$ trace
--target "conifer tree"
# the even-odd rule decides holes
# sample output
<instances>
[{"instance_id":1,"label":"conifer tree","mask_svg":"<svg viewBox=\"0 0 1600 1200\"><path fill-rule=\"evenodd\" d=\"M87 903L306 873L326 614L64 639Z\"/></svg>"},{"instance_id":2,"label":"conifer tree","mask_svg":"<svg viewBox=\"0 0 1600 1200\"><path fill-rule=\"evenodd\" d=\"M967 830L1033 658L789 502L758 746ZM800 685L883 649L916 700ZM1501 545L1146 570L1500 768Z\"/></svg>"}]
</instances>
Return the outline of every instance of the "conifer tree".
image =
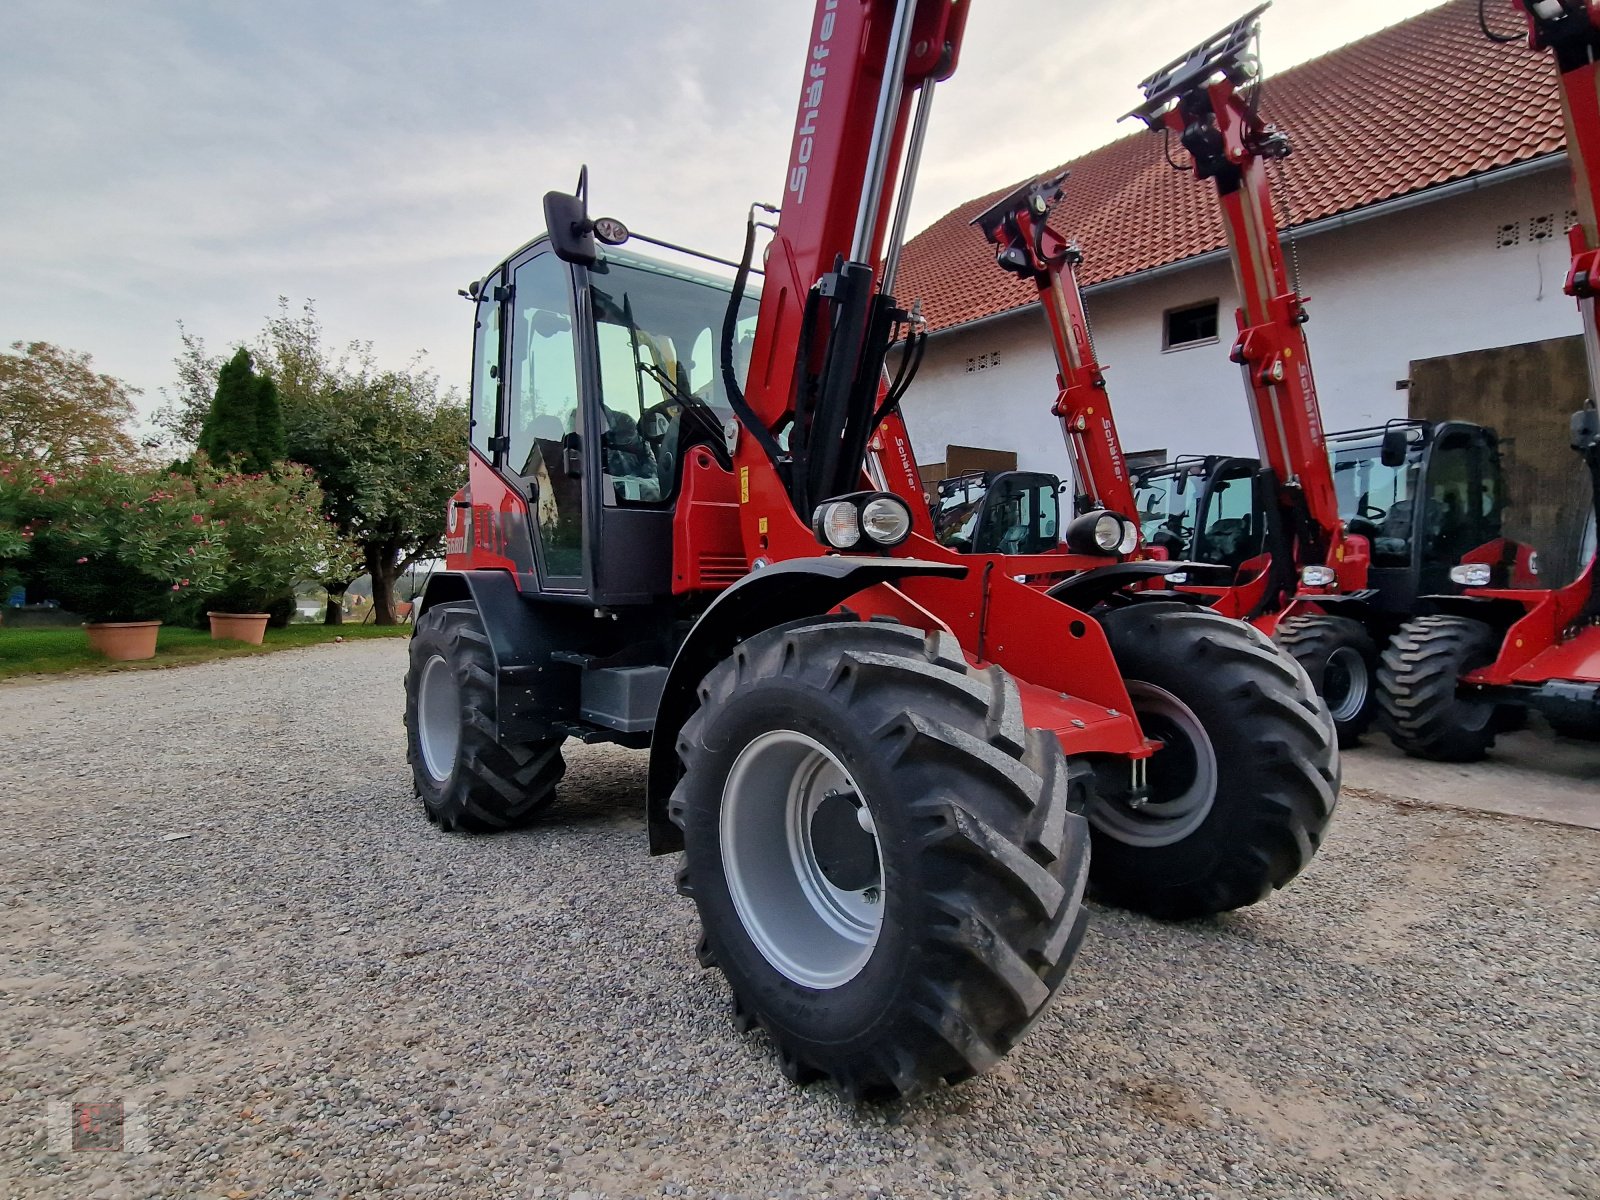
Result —
<instances>
[{"instance_id":1,"label":"conifer tree","mask_svg":"<svg viewBox=\"0 0 1600 1200\"><path fill-rule=\"evenodd\" d=\"M220 370L215 394L200 431L197 444L215 463L229 464L246 473L265 472L286 455L285 431L276 386L270 377L256 373L248 351L241 347Z\"/></svg>"}]
</instances>

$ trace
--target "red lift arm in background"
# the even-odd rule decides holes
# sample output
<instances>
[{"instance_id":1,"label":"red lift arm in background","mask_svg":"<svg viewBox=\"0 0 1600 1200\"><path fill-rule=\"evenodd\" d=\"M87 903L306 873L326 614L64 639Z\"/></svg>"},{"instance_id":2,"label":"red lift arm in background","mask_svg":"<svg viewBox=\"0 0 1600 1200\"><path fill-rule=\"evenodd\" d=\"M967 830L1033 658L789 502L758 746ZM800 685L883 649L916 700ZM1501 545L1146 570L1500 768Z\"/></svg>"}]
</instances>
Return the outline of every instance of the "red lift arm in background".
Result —
<instances>
[{"instance_id":1,"label":"red lift arm in background","mask_svg":"<svg viewBox=\"0 0 1600 1200\"><path fill-rule=\"evenodd\" d=\"M1267 164L1290 154L1288 137L1262 119L1257 107L1259 85L1244 93L1260 69L1252 52L1264 3L1206 42L1140 83L1146 102L1129 114L1170 139L1174 136L1189 153L1195 178L1215 182L1241 302L1237 314L1239 333L1231 356L1242 368L1261 460L1276 494L1279 525L1272 565L1257 596L1231 589L1235 603L1223 607L1270 627L1293 599L1305 568L1314 568L1305 582L1350 591L1364 586L1369 553L1364 539L1345 535L1333 482L1304 327L1307 312L1287 273Z\"/></svg>"},{"instance_id":2,"label":"red lift arm in background","mask_svg":"<svg viewBox=\"0 0 1600 1200\"><path fill-rule=\"evenodd\" d=\"M1136 514L1136 503L1124 454L1116 428L1103 373L1096 357L1076 270L1083 259L1081 249L1048 227L1050 207L1062 197L1066 174L1029 183L1009 194L972 221L995 247L999 266L1035 284L1049 327L1058 370L1058 395L1054 405L1072 461L1077 492L1077 512L1106 508L1131 518Z\"/></svg>"}]
</instances>

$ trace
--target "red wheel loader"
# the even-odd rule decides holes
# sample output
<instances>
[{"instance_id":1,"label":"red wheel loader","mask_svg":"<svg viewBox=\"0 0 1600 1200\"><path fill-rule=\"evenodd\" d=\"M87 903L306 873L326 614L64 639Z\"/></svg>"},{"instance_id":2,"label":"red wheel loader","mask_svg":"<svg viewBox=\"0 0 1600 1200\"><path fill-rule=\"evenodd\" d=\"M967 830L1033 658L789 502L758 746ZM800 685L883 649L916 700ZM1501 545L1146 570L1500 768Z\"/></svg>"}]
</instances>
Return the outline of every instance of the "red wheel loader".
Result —
<instances>
[{"instance_id":1,"label":"red wheel loader","mask_svg":"<svg viewBox=\"0 0 1600 1200\"><path fill-rule=\"evenodd\" d=\"M897 404L915 370L918 319L892 293L912 181L936 83L954 71L968 6L948 0L817 0L782 203L771 222L752 209L742 263L721 265L587 212L586 188L545 196L545 231L466 290L477 311L468 484L451 509L448 568L426 588L410 648L406 721L413 780L428 816L449 830L494 830L527 823L556 798L566 738L649 749L645 804L652 853L682 852L679 885L700 913L702 962L726 975L737 1021L765 1029L791 1079L830 1078L855 1097L899 1096L982 1072L1016 1044L1059 988L1083 934L1085 884L1110 901L1171 918L1253 904L1293 878L1313 856L1333 811L1339 778L1332 725L1302 673L1257 632L1191 604L1148 600L1135 590L1149 572L1089 538L1068 554L958 553L936 542ZM902 329L914 350L891 381L884 355ZM770 230L759 299L749 292L761 227ZM1049 594L1016 578L1048 572L1059 578ZM1055 492L1015 497L1052 515Z\"/></svg>"},{"instance_id":2,"label":"red wheel loader","mask_svg":"<svg viewBox=\"0 0 1600 1200\"><path fill-rule=\"evenodd\" d=\"M1447 761L1480 759L1493 744L1502 713L1539 710L1560 734L1600 739L1600 590L1596 586L1592 531L1600 506L1600 422L1593 404L1600 395L1600 343L1595 308L1600 265L1600 9L1583 0L1511 0L1526 20L1530 47L1549 52L1558 71L1579 218L1569 234L1573 254L1565 288L1577 301L1586 343L1591 391L1590 405L1571 418L1572 444L1586 465L1593 501L1585 569L1571 584L1553 589L1507 586L1516 580L1496 579L1494 554L1468 554L1450 573L1463 593L1428 597L1428 611L1404 625L1384 653L1379 694L1393 741L1410 755Z\"/></svg>"}]
</instances>

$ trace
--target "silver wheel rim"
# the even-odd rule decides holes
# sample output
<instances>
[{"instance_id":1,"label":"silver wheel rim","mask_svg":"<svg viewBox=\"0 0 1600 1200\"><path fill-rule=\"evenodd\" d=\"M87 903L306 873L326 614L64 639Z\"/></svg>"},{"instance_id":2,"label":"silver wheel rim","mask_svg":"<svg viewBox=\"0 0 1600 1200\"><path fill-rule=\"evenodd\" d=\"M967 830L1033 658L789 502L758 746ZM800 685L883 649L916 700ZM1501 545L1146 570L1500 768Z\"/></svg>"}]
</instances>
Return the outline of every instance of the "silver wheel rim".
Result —
<instances>
[{"instance_id":1,"label":"silver wheel rim","mask_svg":"<svg viewBox=\"0 0 1600 1200\"><path fill-rule=\"evenodd\" d=\"M882 925L884 908L882 856L872 815L853 779L836 757L813 738L793 730L773 730L749 742L736 759L723 787L719 834L724 873L733 903L748 937L771 966L796 984L819 990L836 988L858 975L872 955Z\"/></svg>"},{"instance_id":2,"label":"silver wheel rim","mask_svg":"<svg viewBox=\"0 0 1600 1200\"><path fill-rule=\"evenodd\" d=\"M1151 684L1130 680L1126 686L1146 736L1163 739L1164 745L1151 760L1148 768L1149 798L1143 803L1121 799L1097 799L1088 812L1092 824L1108 835L1128 845L1152 848L1174 844L1192 834L1208 817L1216 799L1218 774L1216 753L1202 723L1190 707L1168 691Z\"/></svg>"},{"instance_id":3,"label":"silver wheel rim","mask_svg":"<svg viewBox=\"0 0 1600 1200\"><path fill-rule=\"evenodd\" d=\"M454 768L460 741L461 702L459 685L449 665L441 655L434 655L424 665L418 689L418 740L425 766L431 776L441 783L448 780Z\"/></svg>"},{"instance_id":4,"label":"silver wheel rim","mask_svg":"<svg viewBox=\"0 0 1600 1200\"><path fill-rule=\"evenodd\" d=\"M1335 649L1329 656L1323 672L1323 696L1336 722L1348 722L1358 717L1365 708L1370 691L1370 676L1367 662L1360 652L1353 647L1343 646Z\"/></svg>"}]
</instances>

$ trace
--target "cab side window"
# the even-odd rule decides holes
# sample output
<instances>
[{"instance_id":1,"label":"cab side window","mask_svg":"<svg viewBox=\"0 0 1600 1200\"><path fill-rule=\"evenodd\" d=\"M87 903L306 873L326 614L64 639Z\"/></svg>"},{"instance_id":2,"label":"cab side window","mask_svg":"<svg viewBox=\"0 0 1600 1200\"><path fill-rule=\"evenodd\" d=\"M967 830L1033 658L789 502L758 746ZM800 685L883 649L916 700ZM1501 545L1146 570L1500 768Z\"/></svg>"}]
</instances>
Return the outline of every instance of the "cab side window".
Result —
<instances>
[{"instance_id":1,"label":"cab side window","mask_svg":"<svg viewBox=\"0 0 1600 1200\"><path fill-rule=\"evenodd\" d=\"M476 306L475 340L471 400L471 444L484 458L492 460L491 439L496 436L499 401L500 323L501 304L492 297L502 283L503 276L497 273L485 281Z\"/></svg>"}]
</instances>

